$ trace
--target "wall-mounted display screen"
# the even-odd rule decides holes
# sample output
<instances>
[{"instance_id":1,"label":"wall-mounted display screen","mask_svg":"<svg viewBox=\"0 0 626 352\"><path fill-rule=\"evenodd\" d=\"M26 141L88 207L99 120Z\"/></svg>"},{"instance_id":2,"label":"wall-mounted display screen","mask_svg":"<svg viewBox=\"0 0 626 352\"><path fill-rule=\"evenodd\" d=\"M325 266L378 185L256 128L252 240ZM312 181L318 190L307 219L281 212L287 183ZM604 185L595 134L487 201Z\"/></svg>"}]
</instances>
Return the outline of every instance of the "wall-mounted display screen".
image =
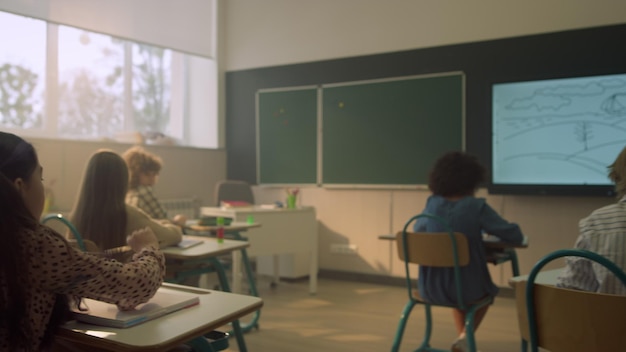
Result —
<instances>
[{"instance_id":1,"label":"wall-mounted display screen","mask_svg":"<svg viewBox=\"0 0 626 352\"><path fill-rule=\"evenodd\" d=\"M492 86L492 169L490 193L511 194L596 195L614 195L612 182L607 177L607 168L626 145L626 74L609 75L517 82L497 83Z\"/></svg>"}]
</instances>

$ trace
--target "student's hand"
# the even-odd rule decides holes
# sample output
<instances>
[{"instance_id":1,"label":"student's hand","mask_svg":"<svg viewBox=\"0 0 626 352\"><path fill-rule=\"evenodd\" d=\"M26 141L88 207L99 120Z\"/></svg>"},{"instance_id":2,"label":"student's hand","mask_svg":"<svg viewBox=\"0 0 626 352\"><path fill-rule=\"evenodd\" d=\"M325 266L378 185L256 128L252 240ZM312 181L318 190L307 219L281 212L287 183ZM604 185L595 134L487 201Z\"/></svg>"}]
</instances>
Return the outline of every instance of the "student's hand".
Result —
<instances>
[{"instance_id":1,"label":"student's hand","mask_svg":"<svg viewBox=\"0 0 626 352\"><path fill-rule=\"evenodd\" d=\"M175 224L181 227L183 227L185 226L187 221L187 217L186 216L181 214L177 214L172 220Z\"/></svg>"},{"instance_id":2,"label":"student's hand","mask_svg":"<svg viewBox=\"0 0 626 352\"><path fill-rule=\"evenodd\" d=\"M134 231L127 238L127 244L131 247L134 252L140 252L144 247L153 246L156 248L159 248L158 240L155 235L151 228L147 227L146 228Z\"/></svg>"}]
</instances>

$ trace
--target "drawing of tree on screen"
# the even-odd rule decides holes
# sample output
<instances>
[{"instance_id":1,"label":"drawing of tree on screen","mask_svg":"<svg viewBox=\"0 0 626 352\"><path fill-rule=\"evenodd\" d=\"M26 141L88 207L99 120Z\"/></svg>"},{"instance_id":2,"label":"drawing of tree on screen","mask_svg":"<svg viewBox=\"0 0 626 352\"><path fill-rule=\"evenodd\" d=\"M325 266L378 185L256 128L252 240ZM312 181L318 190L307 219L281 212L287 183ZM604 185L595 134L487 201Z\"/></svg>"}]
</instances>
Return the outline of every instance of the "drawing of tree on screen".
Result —
<instances>
[{"instance_id":1,"label":"drawing of tree on screen","mask_svg":"<svg viewBox=\"0 0 626 352\"><path fill-rule=\"evenodd\" d=\"M556 184L569 179L572 183L587 182L606 183L606 168L626 144L626 75L591 77L501 84L494 86L494 139L498 148L494 155L498 160L505 177L511 177L527 170L532 165L536 168L541 165L539 172L549 179L553 173Z\"/></svg>"},{"instance_id":2,"label":"drawing of tree on screen","mask_svg":"<svg viewBox=\"0 0 626 352\"><path fill-rule=\"evenodd\" d=\"M591 124L587 122L583 121L578 123L575 130L577 138L580 142L584 144L584 151L588 150L588 142L592 137L592 133Z\"/></svg>"}]
</instances>

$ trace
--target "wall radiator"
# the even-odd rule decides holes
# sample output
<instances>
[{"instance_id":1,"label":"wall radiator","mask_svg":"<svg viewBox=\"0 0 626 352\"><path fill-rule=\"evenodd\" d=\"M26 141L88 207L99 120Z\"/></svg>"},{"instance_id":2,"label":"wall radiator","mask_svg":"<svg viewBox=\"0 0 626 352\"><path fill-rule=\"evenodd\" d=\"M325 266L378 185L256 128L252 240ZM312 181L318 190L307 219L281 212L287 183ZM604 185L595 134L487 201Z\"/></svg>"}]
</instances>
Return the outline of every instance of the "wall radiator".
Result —
<instances>
[{"instance_id":1,"label":"wall radiator","mask_svg":"<svg viewBox=\"0 0 626 352\"><path fill-rule=\"evenodd\" d=\"M187 198L161 199L160 202L163 207L167 212L170 218L177 214L185 215L189 219L197 219L199 214L200 202L198 198L192 197Z\"/></svg>"}]
</instances>

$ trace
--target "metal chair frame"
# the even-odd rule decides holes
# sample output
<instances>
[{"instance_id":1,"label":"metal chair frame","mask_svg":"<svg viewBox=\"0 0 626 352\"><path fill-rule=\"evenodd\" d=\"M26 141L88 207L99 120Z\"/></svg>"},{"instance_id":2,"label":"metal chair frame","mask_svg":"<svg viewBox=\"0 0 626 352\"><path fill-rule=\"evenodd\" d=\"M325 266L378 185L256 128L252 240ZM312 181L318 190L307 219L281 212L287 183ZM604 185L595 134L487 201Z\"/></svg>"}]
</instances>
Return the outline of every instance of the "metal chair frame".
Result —
<instances>
[{"instance_id":1,"label":"metal chair frame","mask_svg":"<svg viewBox=\"0 0 626 352\"><path fill-rule=\"evenodd\" d=\"M81 235L72 223L61 214L59 213L52 213L42 217L44 218L40 221L44 224L51 220L55 220L59 221L68 227L72 235L76 241L78 246L81 251L85 252L87 251L85 243Z\"/></svg>"},{"instance_id":2,"label":"metal chair frame","mask_svg":"<svg viewBox=\"0 0 626 352\"><path fill-rule=\"evenodd\" d=\"M403 310L391 350L393 352L397 352L399 349L408 318L414 306L418 304L423 304L425 308L425 317L426 323L423 341L419 347L415 352L442 352L449 351L449 348L445 349L438 349L430 347L430 339L432 331L432 321L431 306L441 306L460 309L466 311L465 327L469 351L476 352L476 345L473 326L474 326L474 317L477 310L493 302L493 297L487 297L472 303L464 302L462 293L460 268L459 261L459 251L455 234L450 227L445 219L429 214L424 213L414 216L408 220L403 229L402 234L402 241L396 241L402 244L402 249L404 256L406 285L407 287L409 300ZM426 218L435 220L442 224L451 240L451 249L453 254L455 282L456 286L457 305L441 305L417 300L412 293L413 290L409 268L410 263L408 244L408 236L407 229L411 223L420 218Z\"/></svg>"},{"instance_id":3,"label":"metal chair frame","mask_svg":"<svg viewBox=\"0 0 626 352\"><path fill-rule=\"evenodd\" d=\"M576 249L563 249L552 252L540 259L533 267L528 277L525 290L526 310L529 326L529 341L522 339L522 344L521 348L522 352L526 352L529 344L532 352L538 352L538 348L540 347L535 306L536 299L534 286L536 277L544 266L555 259L563 257L573 256L585 258L600 264L605 267L610 271L626 286L626 273L614 263L605 257L597 253L586 250ZM596 294L593 292L587 292L590 294Z\"/></svg>"}]
</instances>

